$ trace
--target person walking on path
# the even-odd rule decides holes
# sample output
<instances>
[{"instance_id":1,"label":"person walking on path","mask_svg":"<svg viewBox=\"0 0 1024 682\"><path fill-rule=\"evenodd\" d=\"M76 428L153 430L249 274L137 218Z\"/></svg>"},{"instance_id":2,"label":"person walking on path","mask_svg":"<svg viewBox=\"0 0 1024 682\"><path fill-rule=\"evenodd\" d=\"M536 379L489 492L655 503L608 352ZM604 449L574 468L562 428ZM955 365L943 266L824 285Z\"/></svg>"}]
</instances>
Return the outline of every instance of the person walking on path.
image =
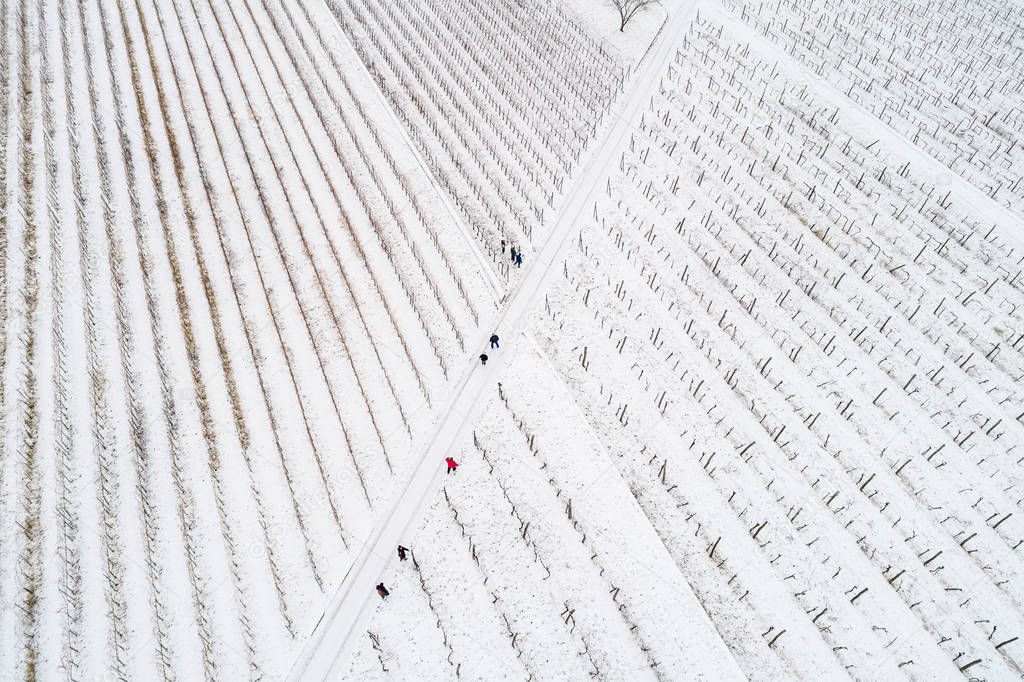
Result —
<instances>
[{"instance_id":1,"label":"person walking on path","mask_svg":"<svg viewBox=\"0 0 1024 682\"><path fill-rule=\"evenodd\" d=\"M514 245L511 248L510 252L511 256L511 260L514 264L516 261L518 254L518 253Z\"/></svg>"},{"instance_id":2,"label":"person walking on path","mask_svg":"<svg viewBox=\"0 0 1024 682\"><path fill-rule=\"evenodd\" d=\"M451 456L444 458L447 466L447 474L455 473L459 465Z\"/></svg>"},{"instance_id":3,"label":"person walking on path","mask_svg":"<svg viewBox=\"0 0 1024 682\"><path fill-rule=\"evenodd\" d=\"M499 338L497 334L492 334L489 340L490 344L490 348L495 349L499 348Z\"/></svg>"},{"instance_id":4,"label":"person walking on path","mask_svg":"<svg viewBox=\"0 0 1024 682\"><path fill-rule=\"evenodd\" d=\"M482 353L479 357L480 360L482 365L486 365L487 359L488 361L488 357L486 353Z\"/></svg>"},{"instance_id":5,"label":"person walking on path","mask_svg":"<svg viewBox=\"0 0 1024 682\"><path fill-rule=\"evenodd\" d=\"M523 260L521 252L517 252L514 259L517 268L521 267Z\"/></svg>"},{"instance_id":6,"label":"person walking on path","mask_svg":"<svg viewBox=\"0 0 1024 682\"><path fill-rule=\"evenodd\" d=\"M376 585L376 590L378 594L382 599L386 599L390 593L382 582Z\"/></svg>"},{"instance_id":7,"label":"person walking on path","mask_svg":"<svg viewBox=\"0 0 1024 682\"><path fill-rule=\"evenodd\" d=\"M407 553L409 552L408 548L398 544L397 551L400 561L405 561L407 558Z\"/></svg>"}]
</instances>

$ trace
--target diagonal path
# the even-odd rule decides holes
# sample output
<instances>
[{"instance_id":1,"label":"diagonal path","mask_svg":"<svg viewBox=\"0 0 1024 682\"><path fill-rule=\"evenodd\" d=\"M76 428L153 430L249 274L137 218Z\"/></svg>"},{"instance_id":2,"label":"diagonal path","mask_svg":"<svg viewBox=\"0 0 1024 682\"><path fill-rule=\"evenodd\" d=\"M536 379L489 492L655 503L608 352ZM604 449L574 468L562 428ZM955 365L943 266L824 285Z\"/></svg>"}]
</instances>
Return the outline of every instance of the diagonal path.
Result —
<instances>
[{"instance_id":1,"label":"diagonal path","mask_svg":"<svg viewBox=\"0 0 1024 682\"><path fill-rule=\"evenodd\" d=\"M414 471L398 488L374 530L369 535L289 674L290 680L313 680L338 679L361 633L374 612L378 599L373 588L393 558L394 548L411 534L443 478L443 456L471 432L472 424L507 367L511 347L494 352L488 366L481 366L474 355L442 408L437 428L420 452ZM650 96L674 55L676 40L685 33L697 8L698 0L678 0L666 3L667 19L619 102L619 112L592 146L593 153L571 186L561 212L552 225L547 240L525 268L522 278L499 312L494 328L501 337L513 343L519 340L525 318L558 269L566 251L610 171L614 170L620 150L650 101ZM719 638L709 620L706 637ZM726 646L717 640L724 655L728 657ZM480 348L487 347L482 338Z\"/></svg>"}]
</instances>

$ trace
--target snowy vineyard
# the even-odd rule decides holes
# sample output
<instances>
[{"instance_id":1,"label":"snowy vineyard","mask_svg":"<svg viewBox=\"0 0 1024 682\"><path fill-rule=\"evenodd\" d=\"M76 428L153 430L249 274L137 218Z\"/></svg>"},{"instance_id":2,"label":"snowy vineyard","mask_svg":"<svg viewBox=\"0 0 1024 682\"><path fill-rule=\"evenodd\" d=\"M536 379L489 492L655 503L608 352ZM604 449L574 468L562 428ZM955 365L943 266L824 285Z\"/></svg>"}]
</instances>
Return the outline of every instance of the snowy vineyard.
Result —
<instances>
[{"instance_id":1,"label":"snowy vineyard","mask_svg":"<svg viewBox=\"0 0 1024 682\"><path fill-rule=\"evenodd\" d=\"M23 2L3 5L3 171L2 344L4 437L0 457L0 600L3 610L0 662L4 677L227 679L283 673L297 636L311 627L380 503L408 465L408 450L484 313L492 309L462 242L446 228L440 203L407 148L386 142L398 136L334 29L327 9L315 3Z\"/></svg>"},{"instance_id":2,"label":"snowy vineyard","mask_svg":"<svg viewBox=\"0 0 1024 682\"><path fill-rule=\"evenodd\" d=\"M988 208L941 167L978 179L940 155L923 168L910 149L921 140L875 135L878 109L856 110L813 65L803 70L758 30L750 31L714 3L702 3L591 209L529 325L540 350L516 350L516 379L507 376L461 451L463 467L447 480L412 542L419 566L396 565L389 577L400 600L381 606L345 679L401 679L428 669L428 677L470 679L786 679L1014 679L1024 664L1018 638L1024 630L1024 477L1024 362L1024 256L1018 216ZM831 28L835 15L880 16L877 9L834 9L814 21ZM763 4L764 22L784 22L774 3ZM737 14L756 16L757 3L734 3ZM814 33L818 52L837 58ZM1017 179L1021 165L998 165ZM1020 69L998 77L1019 83ZM989 49L1006 47L993 32ZM1003 196L979 181L983 195ZM891 58L894 69L913 65Z\"/></svg>"},{"instance_id":3,"label":"snowy vineyard","mask_svg":"<svg viewBox=\"0 0 1024 682\"><path fill-rule=\"evenodd\" d=\"M610 4L567 0L91 0L14 0L0 9L0 679L343 679L348 680L1019 679L1024 660L1024 195L1022 15L1010 0L667 0L622 34ZM487 367L477 359L493 330L502 335ZM508 244L526 253L526 267L509 269ZM408 561L394 555L397 541L413 549Z\"/></svg>"},{"instance_id":4,"label":"snowy vineyard","mask_svg":"<svg viewBox=\"0 0 1024 682\"><path fill-rule=\"evenodd\" d=\"M628 75L625 66L554 3L541 0L490 3L467 0L429 0L399 4L388 0L327 0L387 99L402 120L429 169L495 269L506 281L511 276L499 243L528 246L545 238L544 228L579 161Z\"/></svg>"},{"instance_id":5,"label":"snowy vineyard","mask_svg":"<svg viewBox=\"0 0 1024 682\"><path fill-rule=\"evenodd\" d=\"M1007 0L956 1L944 0L908 0L904 2L860 0L856 2L793 0L726 0L724 4L743 22L784 49L800 63L909 139L912 143L984 191L989 196L1020 211L1024 208L1024 181L1020 170L1024 155L1020 139L1024 131L1024 53L1022 47L1024 16L1017 3Z\"/></svg>"}]
</instances>

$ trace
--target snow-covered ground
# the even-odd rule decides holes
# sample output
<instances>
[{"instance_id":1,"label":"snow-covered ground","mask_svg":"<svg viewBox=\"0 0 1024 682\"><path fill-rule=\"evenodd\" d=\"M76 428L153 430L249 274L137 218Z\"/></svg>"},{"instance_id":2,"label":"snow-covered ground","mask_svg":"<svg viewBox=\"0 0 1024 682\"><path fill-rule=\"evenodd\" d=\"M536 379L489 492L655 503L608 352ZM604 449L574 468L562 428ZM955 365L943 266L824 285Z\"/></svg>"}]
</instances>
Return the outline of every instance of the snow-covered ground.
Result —
<instances>
[{"instance_id":1,"label":"snow-covered ground","mask_svg":"<svg viewBox=\"0 0 1024 682\"><path fill-rule=\"evenodd\" d=\"M1024 389L1024 261L1021 15L1013 1L663 0L619 33L615 11L599 0L296 0L99 0L93 3L15 0L0 7L0 424L0 678L131 679L1016 679L1024 669L1024 524ZM524 268L510 268L501 239L524 248ZM492 329L503 338L486 367L478 363ZM446 476L444 455L461 464Z\"/></svg>"},{"instance_id":2,"label":"snow-covered ground","mask_svg":"<svg viewBox=\"0 0 1024 682\"><path fill-rule=\"evenodd\" d=\"M616 47L592 36L560 3L547 0L483 3L470 0L429 0L400 4L383 0L326 0L389 104L404 124L425 165L448 197L452 212L473 236L492 267L505 283L516 280L507 249L517 246L529 258L545 242L550 219L554 216L575 170L629 75L629 65Z\"/></svg>"},{"instance_id":3,"label":"snow-covered ground","mask_svg":"<svg viewBox=\"0 0 1024 682\"><path fill-rule=\"evenodd\" d=\"M1014 646L1022 625L1019 486L1021 340L1020 219L959 178L835 88L712 3L702 3L671 64L599 195L527 328L540 351L517 349L498 395L474 423L475 438L458 451L463 467L445 483L417 532L402 540L417 552L418 568L394 559L382 578L394 594L382 602L343 678L443 678L632 679L639 655L662 680L729 676L720 659L735 661L735 674L756 678L1017 678L1022 660ZM709 621L730 654L714 654L715 643L689 644L681 661L671 638L688 630L663 616L654 635L645 630L646 595L679 579L697 602L687 609ZM580 499L590 497L598 517L578 514ZM602 615L613 592L622 619ZM610 576L604 595L581 594ZM657 546L627 543L653 531Z\"/></svg>"},{"instance_id":4,"label":"snow-covered ground","mask_svg":"<svg viewBox=\"0 0 1024 682\"><path fill-rule=\"evenodd\" d=\"M1003 0L925 2L876 0L804 2L789 0L774 3L728 0L723 4L744 23L786 51L794 60L902 134L906 139L1004 205L1024 210L1024 182L1019 171L1024 157L1020 142L1024 127L1024 75L1021 71L1024 48L1024 15L1018 2Z\"/></svg>"},{"instance_id":5,"label":"snow-covered ground","mask_svg":"<svg viewBox=\"0 0 1024 682\"><path fill-rule=\"evenodd\" d=\"M481 271L421 169L364 74L345 67L355 59L321 3L21 2L3 7L4 158L3 388L4 433L0 485L0 665L5 677L220 679L284 674L303 634L312 628L393 486L411 466L409 447L428 431L441 394L460 371L465 348L495 307Z\"/></svg>"}]
</instances>

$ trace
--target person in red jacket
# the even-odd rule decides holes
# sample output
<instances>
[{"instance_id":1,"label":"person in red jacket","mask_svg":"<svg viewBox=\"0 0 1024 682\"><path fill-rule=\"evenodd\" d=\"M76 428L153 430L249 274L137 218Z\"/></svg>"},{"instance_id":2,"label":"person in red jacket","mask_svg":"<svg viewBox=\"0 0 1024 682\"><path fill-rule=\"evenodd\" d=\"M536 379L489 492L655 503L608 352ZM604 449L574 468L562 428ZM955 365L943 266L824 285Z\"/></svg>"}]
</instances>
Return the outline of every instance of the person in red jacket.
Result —
<instances>
[{"instance_id":1,"label":"person in red jacket","mask_svg":"<svg viewBox=\"0 0 1024 682\"><path fill-rule=\"evenodd\" d=\"M447 465L447 473L450 474L454 473L459 465L451 456L444 458Z\"/></svg>"}]
</instances>

